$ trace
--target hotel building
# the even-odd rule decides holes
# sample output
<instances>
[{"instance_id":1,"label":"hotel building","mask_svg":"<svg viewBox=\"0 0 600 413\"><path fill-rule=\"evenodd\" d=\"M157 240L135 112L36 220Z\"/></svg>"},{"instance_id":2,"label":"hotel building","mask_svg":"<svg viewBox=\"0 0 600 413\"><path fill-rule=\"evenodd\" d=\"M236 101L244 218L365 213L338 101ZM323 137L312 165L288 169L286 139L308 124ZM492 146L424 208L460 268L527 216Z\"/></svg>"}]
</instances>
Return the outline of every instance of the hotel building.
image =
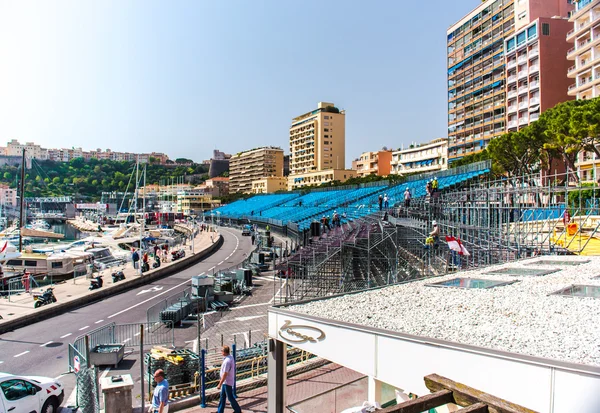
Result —
<instances>
[{"instance_id":1,"label":"hotel building","mask_svg":"<svg viewBox=\"0 0 600 413\"><path fill-rule=\"evenodd\" d=\"M252 193L252 181L272 176L279 177L283 176L283 149L275 147L264 147L241 152L232 156L230 160L229 185L230 194L239 192L248 193Z\"/></svg>"},{"instance_id":2,"label":"hotel building","mask_svg":"<svg viewBox=\"0 0 600 413\"><path fill-rule=\"evenodd\" d=\"M468 154L479 152L486 147L490 139L501 135L507 131L506 118L507 93L505 51L505 41L521 29L540 17L566 16L573 7L564 0L487 0L447 30L448 76L448 112L449 162L457 160Z\"/></svg>"},{"instance_id":3,"label":"hotel building","mask_svg":"<svg viewBox=\"0 0 600 413\"><path fill-rule=\"evenodd\" d=\"M362 177L371 175L386 176L390 174L391 170L392 151L388 150L383 150L379 151L362 153L360 157L352 162L352 169L356 171L358 177Z\"/></svg>"},{"instance_id":4,"label":"hotel building","mask_svg":"<svg viewBox=\"0 0 600 413\"><path fill-rule=\"evenodd\" d=\"M564 58L570 45L565 38L572 25L566 18L539 18L531 23L519 29L505 40L507 97L506 118L507 131L515 131L524 127L538 119L541 113L559 103L573 99L566 93L570 82L567 76L569 61Z\"/></svg>"},{"instance_id":5,"label":"hotel building","mask_svg":"<svg viewBox=\"0 0 600 413\"><path fill-rule=\"evenodd\" d=\"M270 177L266 177L253 181L252 182L252 193L257 194L264 194L273 193L279 191L287 191L288 182L287 177L281 176L272 176Z\"/></svg>"},{"instance_id":6,"label":"hotel building","mask_svg":"<svg viewBox=\"0 0 600 413\"><path fill-rule=\"evenodd\" d=\"M344 176L356 176L354 171L349 172L345 171L345 111L340 111L333 103L325 102L319 102L316 109L293 118L289 133L290 151L288 186L289 191L307 185L314 185L328 182Z\"/></svg>"},{"instance_id":7,"label":"hotel building","mask_svg":"<svg viewBox=\"0 0 600 413\"><path fill-rule=\"evenodd\" d=\"M448 142L446 138L441 138L419 145L413 145L409 148L392 152L391 169L391 173L401 175L409 173L415 173L430 172L440 170L444 170L448 168Z\"/></svg>"},{"instance_id":8,"label":"hotel building","mask_svg":"<svg viewBox=\"0 0 600 413\"><path fill-rule=\"evenodd\" d=\"M572 14L569 20L573 25L572 29L567 35L566 40L575 45L568 51L567 57L569 60L574 61L574 65L569 68L568 73L568 78L575 79L575 83L568 88L568 94L579 99L590 99L600 96L600 0L581 0L576 3L576 9Z\"/></svg>"}]
</instances>

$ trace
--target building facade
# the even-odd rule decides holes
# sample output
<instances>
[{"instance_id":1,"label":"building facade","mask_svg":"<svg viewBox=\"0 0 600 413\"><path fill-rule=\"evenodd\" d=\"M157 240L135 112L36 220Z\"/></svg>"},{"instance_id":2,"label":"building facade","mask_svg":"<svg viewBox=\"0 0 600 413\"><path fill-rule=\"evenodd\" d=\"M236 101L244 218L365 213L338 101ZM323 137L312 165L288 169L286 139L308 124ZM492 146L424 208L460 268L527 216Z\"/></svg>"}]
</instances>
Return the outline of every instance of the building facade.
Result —
<instances>
[{"instance_id":1,"label":"building facade","mask_svg":"<svg viewBox=\"0 0 600 413\"><path fill-rule=\"evenodd\" d=\"M211 195L205 194L203 190L189 190L187 191L180 191L177 195L177 212L180 212L187 216L194 215L200 215L202 212L207 211L220 206L220 200L214 200Z\"/></svg>"},{"instance_id":2,"label":"building facade","mask_svg":"<svg viewBox=\"0 0 600 413\"><path fill-rule=\"evenodd\" d=\"M217 177L206 180L204 184L207 188L214 188L213 192L213 196L223 196L229 194L229 178L223 177Z\"/></svg>"},{"instance_id":3,"label":"building facade","mask_svg":"<svg viewBox=\"0 0 600 413\"><path fill-rule=\"evenodd\" d=\"M27 142L24 144L19 143L19 140L13 139L7 143L6 150L6 155L11 156L22 156L23 150L27 151L26 152L26 157L33 159L40 160L44 160L48 159L48 154L47 150L36 144L32 142Z\"/></svg>"},{"instance_id":4,"label":"building facade","mask_svg":"<svg viewBox=\"0 0 600 413\"><path fill-rule=\"evenodd\" d=\"M484 149L492 138L502 135L506 130L507 106L505 41L522 28L541 17L567 16L572 7L566 0L487 0L447 30L448 76L448 118L449 158L450 162L457 160L468 154L476 153Z\"/></svg>"},{"instance_id":5,"label":"building facade","mask_svg":"<svg viewBox=\"0 0 600 413\"><path fill-rule=\"evenodd\" d=\"M271 176L273 177L266 177L253 181L252 182L252 193L257 194L264 194L273 193L279 191L287 191L288 182L286 177Z\"/></svg>"},{"instance_id":6,"label":"building facade","mask_svg":"<svg viewBox=\"0 0 600 413\"><path fill-rule=\"evenodd\" d=\"M580 0L576 5L576 9L572 14L569 21L572 25L571 31L567 35L567 40L575 45L568 52L567 57L573 64L568 71L568 77L575 80L575 83L568 87L568 93L569 95L578 99L590 99L600 96L600 0Z\"/></svg>"},{"instance_id":7,"label":"building facade","mask_svg":"<svg viewBox=\"0 0 600 413\"><path fill-rule=\"evenodd\" d=\"M338 171L345 171L345 111L340 111L334 103L324 102L318 102L316 109L293 118L289 133L290 150L288 188L290 190L305 186L306 182L319 181L316 177L329 177L356 176L353 172L343 173Z\"/></svg>"},{"instance_id":8,"label":"building facade","mask_svg":"<svg viewBox=\"0 0 600 413\"><path fill-rule=\"evenodd\" d=\"M252 193L252 181L267 177L283 177L283 149L275 147L263 147L239 153L231 157L230 161L229 184L229 189L230 193Z\"/></svg>"},{"instance_id":9,"label":"building facade","mask_svg":"<svg viewBox=\"0 0 600 413\"><path fill-rule=\"evenodd\" d=\"M357 176L357 172L355 170L339 169L327 169L329 170L317 171L296 176L288 176L288 190L296 189L308 186L317 186L330 183L335 181L340 182L344 182L349 179Z\"/></svg>"},{"instance_id":10,"label":"building facade","mask_svg":"<svg viewBox=\"0 0 600 413\"><path fill-rule=\"evenodd\" d=\"M361 153L361 156L352 162L352 169L357 171L357 177L362 177L371 175L386 176L391 173L392 150L382 150L381 151Z\"/></svg>"},{"instance_id":11,"label":"building facade","mask_svg":"<svg viewBox=\"0 0 600 413\"><path fill-rule=\"evenodd\" d=\"M448 168L448 140L445 138L441 138L419 145L411 145L411 148L398 150L392 153L391 168L391 173L400 175L414 173L429 172L439 170L444 170Z\"/></svg>"},{"instance_id":12,"label":"building facade","mask_svg":"<svg viewBox=\"0 0 600 413\"><path fill-rule=\"evenodd\" d=\"M559 103L572 99L566 92L570 82L567 76L569 62L564 58L570 45L566 40L566 35L572 25L566 18L539 18L531 23L517 30L505 40L507 97L506 116L507 131L515 131L539 119L540 114Z\"/></svg>"}]
</instances>

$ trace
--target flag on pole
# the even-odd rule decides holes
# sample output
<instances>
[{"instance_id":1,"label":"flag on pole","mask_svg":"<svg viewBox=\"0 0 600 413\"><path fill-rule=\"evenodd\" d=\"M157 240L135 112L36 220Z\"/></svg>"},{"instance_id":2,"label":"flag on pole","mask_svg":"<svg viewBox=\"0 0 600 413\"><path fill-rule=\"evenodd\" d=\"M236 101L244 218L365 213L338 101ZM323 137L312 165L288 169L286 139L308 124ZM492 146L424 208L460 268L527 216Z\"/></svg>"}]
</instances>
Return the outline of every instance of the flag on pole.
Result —
<instances>
[{"instance_id":1,"label":"flag on pole","mask_svg":"<svg viewBox=\"0 0 600 413\"><path fill-rule=\"evenodd\" d=\"M448 243L448 247L453 251L457 252L460 255L470 256L470 254L466 248L462 243L459 238L456 238L452 236L446 236L446 242Z\"/></svg>"}]
</instances>

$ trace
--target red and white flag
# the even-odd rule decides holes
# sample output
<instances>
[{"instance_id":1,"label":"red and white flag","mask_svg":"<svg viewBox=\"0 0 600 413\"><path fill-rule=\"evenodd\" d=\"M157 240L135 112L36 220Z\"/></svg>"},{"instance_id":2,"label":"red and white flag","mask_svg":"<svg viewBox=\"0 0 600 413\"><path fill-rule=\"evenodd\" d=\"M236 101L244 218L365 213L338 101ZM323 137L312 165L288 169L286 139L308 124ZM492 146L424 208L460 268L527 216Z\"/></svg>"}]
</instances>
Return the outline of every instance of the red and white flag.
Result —
<instances>
[{"instance_id":1,"label":"red and white flag","mask_svg":"<svg viewBox=\"0 0 600 413\"><path fill-rule=\"evenodd\" d=\"M446 242L448 243L448 247L452 250L455 251L460 255L470 256L470 254L466 248L459 239L452 236L446 236Z\"/></svg>"},{"instance_id":2,"label":"red and white flag","mask_svg":"<svg viewBox=\"0 0 600 413\"><path fill-rule=\"evenodd\" d=\"M4 253L6 250L8 245L8 241L7 240L2 248L1 247L0 253Z\"/></svg>"}]
</instances>

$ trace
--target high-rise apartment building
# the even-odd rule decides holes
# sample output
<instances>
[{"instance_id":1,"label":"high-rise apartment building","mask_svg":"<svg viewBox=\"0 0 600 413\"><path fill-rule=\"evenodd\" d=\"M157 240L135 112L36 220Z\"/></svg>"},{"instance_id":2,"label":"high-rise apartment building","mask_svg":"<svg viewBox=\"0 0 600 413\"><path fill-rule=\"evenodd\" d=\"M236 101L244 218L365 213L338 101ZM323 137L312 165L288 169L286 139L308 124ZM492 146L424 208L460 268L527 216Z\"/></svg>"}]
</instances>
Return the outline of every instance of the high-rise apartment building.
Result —
<instances>
[{"instance_id":1,"label":"high-rise apartment building","mask_svg":"<svg viewBox=\"0 0 600 413\"><path fill-rule=\"evenodd\" d=\"M600 0L581 0L576 3L576 9L572 14L569 20L573 25L572 29L567 35L567 41L575 44L568 52L567 57L569 60L574 61L574 65L569 68L568 75L569 78L575 79L575 83L568 88L568 94L579 99L590 99L600 96Z\"/></svg>"},{"instance_id":2,"label":"high-rise apartment building","mask_svg":"<svg viewBox=\"0 0 600 413\"><path fill-rule=\"evenodd\" d=\"M230 193L235 193L239 192L246 193L252 193L252 181L271 176L275 176L279 177L283 176L283 149L275 147L263 147L242 152L232 156L230 160L229 171L229 189Z\"/></svg>"},{"instance_id":3,"label":"high-rise apartment building","mask_svg":"<svg viewBox=\"0 0 600 413\"><path fill-rule=\"evenodd\" d=\"M539 18L529 24L518 29L505 40L507 97L507 131L515 131L537 120L544 111L553 107L557 104L571 99L567 93L568 86L570 82L567 76L569 61L565 58L569 45L566 40L566 35L572 26L566 18Z\"/></svg>"},{"instance_id":4,"label":"high-rise apartment building","mask_svg":"<svg viewBox=\"0 0 600 413\"><path fill-rule=\"evenodd\" d=\"M333 181L344 176L355 176L353 172L342 174L333 171L345 171L345 112L338 109L333 103L319 102L316 109L294 118L289 132L290 152L288 187L289 189L328 182L330 176ZM332 173L320 174L324 170Z\"/></svg>"},{"instance_id":5,"label":"high-rise apartment building","mask_svg":"<svg viewBox=\"0 0 600 413\"><path fill-rule=\"evenodd\" d=\"M487 0L447 30L448 76L448 117L449 161L451 162L469 154L478 152L486 147L490 139L502 135L507 130L506 119L507 88L506 79L505 40L540 17L566 16L572 7L567 0Z\"/></svg>"}]
</instances>

